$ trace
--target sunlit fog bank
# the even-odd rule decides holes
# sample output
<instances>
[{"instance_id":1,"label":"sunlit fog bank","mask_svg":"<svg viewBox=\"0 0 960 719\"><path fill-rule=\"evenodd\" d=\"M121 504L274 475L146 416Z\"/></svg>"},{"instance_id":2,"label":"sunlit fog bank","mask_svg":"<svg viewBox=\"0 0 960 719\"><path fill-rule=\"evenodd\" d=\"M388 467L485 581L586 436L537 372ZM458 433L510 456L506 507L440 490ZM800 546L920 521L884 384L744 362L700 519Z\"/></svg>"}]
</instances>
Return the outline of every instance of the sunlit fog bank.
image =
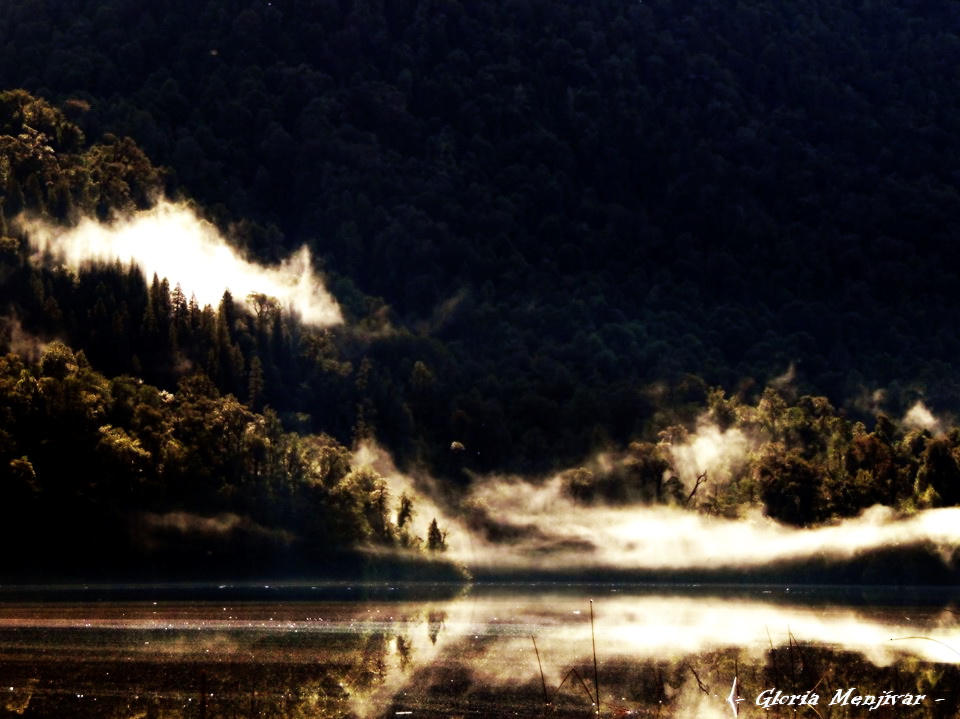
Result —
<instances>
[{"instance_id":1,"label":"sunlit fog bank","mask_svg":"<svg viewBox=\"0 0 960 719\"><path fill-rule=\"evenodd\" d=\"M878 506L855 518L820 528L798 529L781 526L758 513L745 520L722 519L675 507L631 506L622 507L582 506L564 495L559 477L537 486L520 480L488 480L477 483L469 499L501 524L517 528L508 541L495 543L475 537L463 550L462 560L469 563L527 568L571 570L596 567L620 569L676 569L754 567L779 561L824 557L846 559L866 551L928 541L947 550L960 545L960 509L950 508L923 511L906 519L896 519L891 510Z\"/></svg>"},{"instance_id":2,"label":"sunlit fog bank","mask_svg":"<svg viewBox=\"0 0 960 719\"><path fill-rule=\"evenodd\" d=\"M945 422L934 415L928 407L921 401L917 401L911 407L902 419L904 426L911 429L919 429L928 431L934 434L941 434L944 430Z\"/></svg>"},{"instance_id":3,"label":"sunlit fog bank","mask_svg":"<svg viewBox=\"0 0 960 719\"><path fill-rule=\"evenodd\" d=\"M244 260L212 224L202 219L189 207L164 201L151 208L105 224L87 217L71 228L57 227L36 219L21 217L19 221L38 257L47 254L76 272L91 262L134 264L142 271L148 282L156 275L169 281L171 288L179 284L186 297L195 296L199 304L217 306L227 288L239 301L251 293L261 293L279 300L285 308L295 310L307 324L329 326L343 322L340 309L313 268L310 253L306 245L278 266L264 266Z\"/></svg>"},{"instance_id":4,"label":"sunlit fog bank","mask_svg":"<svg viewBox=\"0 0 960 719\"><path fill-rule=\"evenodd\" d=\"M373 466L386 481L395 500L404 494L415 500L417 531L422 537L426 526L434 517L447 533L447 557L474 569L551 570L570 572L595 569L632 570L666 570L752 568L783 561L814 559L848 559L870 551L924 544L939 548L945 560L951 559L960 545L960 508L928 509L903 518L887 507L875 506L857 517L810 529L791 528L762 515L759 509L742 519L726 519L682 507L637 503L619 506L579 503L566 492L563 474L539 481L516 477L476 476L462 497L441 499L436 484L426 477L414 478L399 471L384 450L369 442L354 453L354 464ZM715 442L707 452L695 439L689 452L719 457ZM737 452L742 449L742 437L734 437Z\"/></svg>"}]
</instances>

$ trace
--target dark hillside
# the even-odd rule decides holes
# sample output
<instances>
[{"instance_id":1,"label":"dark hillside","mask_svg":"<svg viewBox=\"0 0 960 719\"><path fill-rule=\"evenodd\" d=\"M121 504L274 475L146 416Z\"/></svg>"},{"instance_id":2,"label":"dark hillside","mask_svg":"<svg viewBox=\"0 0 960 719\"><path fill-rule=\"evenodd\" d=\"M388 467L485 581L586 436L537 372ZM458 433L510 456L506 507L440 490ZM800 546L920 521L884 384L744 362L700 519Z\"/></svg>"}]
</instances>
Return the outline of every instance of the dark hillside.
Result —
<instances>
[{"instance_id":1,"label":"dark hillside","mask_svg":"<svg viewBox=\"0 0 960 719\"><path fill-rule=\"evenodd\" d=\"M778 3L767 0L641 1L503 0L351 2L238 1L142 3L11 0L0 5L0 84L29 90L65 108L91 139L108 132L133 137L154 163L172 168L169 182L200 202L257 257L269 261L307 240L321 257L354 328L364 318L388 316L400 333L347 353L355 373L342 381L362 395L377 434L408 459L419 456L449 472L448 443L462 440L476 468L536 468L581 456L599 442L623 443L657 429L656 406L703 403L710 384L733 391L764 383L794 367L799 392L826 394L837 407L884 387L890 412L898 414L920 394L936 409L960 409L957 370L957 229L960 225L960 4L904 1ZM316 413L288 388L279 409ZM667 400L652 397L645 388L659 381L676 388ZM355 417L338 420L340 437Z\"/></svg>"}]
</instances>

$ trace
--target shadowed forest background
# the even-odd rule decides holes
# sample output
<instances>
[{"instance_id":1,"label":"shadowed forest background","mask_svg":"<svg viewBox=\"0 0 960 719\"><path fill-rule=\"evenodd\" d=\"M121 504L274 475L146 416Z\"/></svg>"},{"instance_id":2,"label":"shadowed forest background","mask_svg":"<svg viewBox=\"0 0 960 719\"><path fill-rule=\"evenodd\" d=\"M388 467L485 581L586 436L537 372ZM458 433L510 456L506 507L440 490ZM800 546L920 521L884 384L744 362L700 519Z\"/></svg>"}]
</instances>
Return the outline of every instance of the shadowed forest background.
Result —
<instances>
[{"instance_id":1,"label":"shadowed forest background","mask_svg":"<svg viewBox=\"0 0 960 719\"><path fill-rule=\"evenodd\" d=\"M235 518L229 530L260 547L305 542L311 556L358 541L441 549L445 538L405 535L402 497L387 497L378 477L351 465L346 445L375 438L407 469L418 468L459 486L483 472L549 473L574 467L598 451L616 451L622 460L607 472L571 470L568 491L582 502L671 502L727 516L757 503L773 518L801 526L853 515L876 502L907 511L960 502L960 433L942 423L906 420L918 405L946 418L960 409L956 228L960 226L960 4L899 1L858 2L478 0L142 3L9 0L0 11L0 166L4 221L0 273L7 356L0 372L0 461L11 540L37 525L85 536L87 505L103 520L93 544L135 531L168 532L175 512ZM147 208L161 196L192 202L252 259L273 264L306 243L346 316L343 326L311 328L266 296L224 297L218 306L201 306L162 277L150 283L128 268L100 264L80 273L33 261L17 219L24 210L63 224ZM757 439L749 459L707 493L679 480L668 451L705 416L723 430L738 429Z\"/></svg>"}]
</instances>

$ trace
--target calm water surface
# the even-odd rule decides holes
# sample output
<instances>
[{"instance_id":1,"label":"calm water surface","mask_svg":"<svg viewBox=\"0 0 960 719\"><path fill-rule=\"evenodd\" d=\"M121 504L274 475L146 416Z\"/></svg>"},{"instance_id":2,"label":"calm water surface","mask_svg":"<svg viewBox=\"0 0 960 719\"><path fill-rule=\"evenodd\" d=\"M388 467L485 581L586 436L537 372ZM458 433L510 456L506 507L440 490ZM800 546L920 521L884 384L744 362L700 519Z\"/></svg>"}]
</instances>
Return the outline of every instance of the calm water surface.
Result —
<instances>
[{"instance_id":1,"label":"calm water surface","mask_svg":"<svg viewBox=\"0 0 960 719\"><path fill-rule=\"evenodd\" d=\"M960 618L953 596L915 591L760 588L740 589L559 585L446 587L282 586L251 585L197 588L68 588L60 592L0 592L0 717L225 717L597 717L597 684L600 716L721 717L782 716L839 717L957 717L960 713ZM881 707L853 703L857 697L888 697Z\"/></svg>"}]
</instances>

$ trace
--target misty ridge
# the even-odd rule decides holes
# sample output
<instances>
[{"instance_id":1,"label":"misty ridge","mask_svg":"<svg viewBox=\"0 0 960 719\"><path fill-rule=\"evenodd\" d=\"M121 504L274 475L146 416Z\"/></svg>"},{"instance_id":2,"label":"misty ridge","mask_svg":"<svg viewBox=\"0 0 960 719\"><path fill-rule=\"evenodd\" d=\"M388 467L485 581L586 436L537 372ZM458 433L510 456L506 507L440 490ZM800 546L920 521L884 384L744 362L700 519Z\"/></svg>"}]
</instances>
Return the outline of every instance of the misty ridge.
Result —
<instances>
[{"instance_id":1,"label":"misty ridge","mask_svg":"<svg viewBox=\"0 0 960 719\"><path fill-rule=\"evenodd\" d=\"M133 499L107 510L105 538L120 533L133 541L130 558L188 556L192 548L215 547L213 565L239 546L260 554L259 563L290 553L293 568L317 560L323 541L336 548L363 548L371 562L396 561L428 550L468 572L523 572L739 570L795 562L845 562L896 547L919 551L927 562L915 570L924 578L956 564L959 434L917 399L897 422L881 412L885 393L872 392L873 430L837 411L825 397L799 396L793 364L754 400L715 388L704 393L703 406L676 412L669 387L651 386L647 399L673 420L648 439L600 447L578 466L538 475L498 475L473 468L479 453L468 433L451 434L445 459L434 468L406 456L406 472L377 434L398 429L382 419L376 385L386 379L370 360L402 336L380 318L346 317L314 268L307 246L275 266L247 260L187 204L161 200L116 211L106 220L74 212L66 223L25 212L8 221L18 238L6 241L9 287L31 288L33 305L11 293L13 312L6 321L7 349L24 357L5 363L10 404L21 409L7 418L14 437L46 416L56 428L82 417L80 426L63 438L19 437L8 450L14 506L56 507L78 493L99 512L124 481L134 481ZM36 456L34 448L53 441L103 468L106 479L87 489L52 480L58 464ZM400 428L415 420L419 410L440 409L436 373L426 361L409 364L408 401ZM354 406L350 451L327 433L328 417L307 415L312 391ZM433 324L439 330L457 314L466 294L441 303ZM110 364L128 373L111 380L95 370ZM872 582L883 578L885 563L864 570ZM87 520L76 515L65 527L82 527ZM325 519L314 527L309 515L318 509ZM144 386L139 374L154 378L159 388ZM58 337L85 348L75 354ZM297 395L276 392L286 381Z\"/></svg>"},{"instance_id":2,"label":"misty ridge","mask_svg":"<svg viewBox=\"0 0 960 719\"><path fill-rule=\"evenodd\" d=\"M624 452L598 454L582 466L542 478L477 474L456 500L431 505L431 512L449 529L448 554L479 574L555 572L568 577L584 572L615 577L632 570L662 571L749 569L794 562L844 562L892 548L915 548L934 557L933 570L956 567L960 510L954 507L931 508L925 503L933 494L928 486L919 498L913 491L889 507L878 493L858 506L828 505L849 500L850 489L829 480L833 468L795 458L784 461L783 434L778 442L761 426L720 428L705 414L693 432L676 431L656 445L635 443ZM438 495L436 480L412 479L396 469L386 452L368 444L356 461L367 462L383 475L394 494L412 496L419 505ZM779 483L814 480L818 471L824 474L809 507L803 507L803 490L785 491ZM901 575L883 575L891 568L879 563L859 579L879 581ZM790 476L792 460L801 464L806 475ZM876 481L860 474L861 491ZM803 518L797 513L806 509L821 513ZM915 406L907 417L930 412ZM861 426L860 442L868 442Z\"/></svg>"},{"instance_id":3,"label":"misty ridge","mask_svg":"<svg viewBox=\"0 0 960 719\"><path fill-rule=\"evenodd\" d=\"M757 0L732 9L714 3L477 3L462 7L325 7L322 23L297 3L235 11L213 0L165 15L93 12L95 4L55 12L14 1L0 9L1 67L25 89L0 91L0 276L5 412L0 467L9 480L11 537L50 511L63 546L94 524L103 530L88 541L109 556L116 537L141 536L126 560L211 556L212 567L242 546L264 566L280 555L295 569L344 561L340 549L362 546L371 558L414 554L479 567L496 555L508 566L647 567L739 566L847 552L860 559L901 542L925 556L919 576L953 566L955 539L944 526L960 501L960 438L949 412L956 410L955 264L948 254L958 205L949 162L956 113L950 112L956 6L782 7ZM124 51L91 45L74 25L124 34ZM35 24L35 47L14 32L26 16ZM863 573L881 577L888 561L864 559ZM53 52L41 27L65 43Z\"/></svg>"},{"instance_id":4,"label":"misty ridge","mask_svg":"<svg viewBox=\"0 0 960 719\"><path fill-rule=\"evenodd\" d=\"M454 438L474 448L474 470L541 474L579 461L609 441L621 446L664 429L650 386L668 387L672 409L702 402L712 386L755 396L793 362L799 394L823 397L864 422L872 416L857 405L861 394L886 389L888 413L900 417L919 398L937 413L960 408L951 366L959 346L948 317L956 310L953 228L957 227L955 78L957 5L895 2L788 6L757 0L731 7L719 2L480 2L449 7L399 2L388 7L285 3L234 7L219 0L133 14L92 3L53 9L14 0L2 9L0 66L11 84L47 104L8 94L4 124L13 172L5 178L4 217L38 206L58 220L148 208L157 195L192 197L250 258L274 266L306 243L354 333L342 362L371 361L364 419L405 463L422 459L447 477L458 474L445 449ZM337 385L294 409L282 377L266 382L277 411L315 415L322 400L350 393ZM322 426L348 442L359 415L352 396ZM137 347L138 374L169 389L175 381ZM124 316L119 290L106 281L108 324ZM130 359L94 361L111 375L132 370ZM138 335L143 313L135 308L123 333ZM238 342L248 372L252 343ZM222 385L240 397L238 382L222 376ZM124 37L123 43L93 42L94 36Z\"/></svg>"},{"instance_id":5,"label":"misty ridge","mask_svg":"<svg viewBox=\"0 0 960 719\"><path fill-rule=\"evenodd\" d=\"M737 0L386 0L175 0L165 3L1 1L0 6L0 537L0 638L7 711L38 716L407 716L731 716L732 679L749 705L763 690L915 692L931 700L909 716L945 716L958 705L960 545L960 265L955 251L960 220L960 3ZM829 708L836 719L862 715L862 706Z\"/></svg>"}]
</instances>

